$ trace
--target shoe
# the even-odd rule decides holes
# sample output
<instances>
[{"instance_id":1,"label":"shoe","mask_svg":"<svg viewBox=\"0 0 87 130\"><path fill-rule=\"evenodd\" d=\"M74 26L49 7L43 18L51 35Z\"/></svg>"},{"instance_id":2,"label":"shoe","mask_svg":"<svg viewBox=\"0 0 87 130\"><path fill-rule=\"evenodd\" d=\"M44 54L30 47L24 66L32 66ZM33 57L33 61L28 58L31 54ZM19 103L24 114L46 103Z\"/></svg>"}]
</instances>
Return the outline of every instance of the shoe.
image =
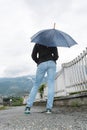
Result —
<instances>
[{"instance_id":1,"label":"shoe","mask_svg":"<svg viewBox=\"0 0 87 130\"><path fill-rule=\"evenodd\" d=\"M30 114L30 107L26 107L25 110L25 114Z\"/></svg>"},{"instance_id":2,"label":"shoe","mask_svg":"<svg viewBox=\"0 0 87 130\"><path fill-rule=\"evenodd\" d=\"M52 113L52 110L51 109L47 109L46 112L48 114Z\"/></svg>"}]
</instances>

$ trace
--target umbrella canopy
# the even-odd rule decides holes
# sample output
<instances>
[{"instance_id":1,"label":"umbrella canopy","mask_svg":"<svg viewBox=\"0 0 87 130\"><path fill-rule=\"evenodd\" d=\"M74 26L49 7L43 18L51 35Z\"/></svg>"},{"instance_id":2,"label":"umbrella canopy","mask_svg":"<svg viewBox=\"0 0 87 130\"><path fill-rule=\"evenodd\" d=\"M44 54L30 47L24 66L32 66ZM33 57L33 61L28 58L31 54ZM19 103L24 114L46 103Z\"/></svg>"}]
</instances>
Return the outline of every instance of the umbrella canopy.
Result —
<instances>
[{"instance_id":1,"label":"umbrella canopy","mask_svg":"<svg viewBox=\"0 0 87 130\"><path fill-rule=\"evenodd\" d=\"M47 30L43 30L38 32L31 37L31 42L37 43L42 45L49 46L58 47L56 46L63 47L70 47L78 43L69 35L59 30L55 29L45 29Z\"/></svg>"}]
</instances>

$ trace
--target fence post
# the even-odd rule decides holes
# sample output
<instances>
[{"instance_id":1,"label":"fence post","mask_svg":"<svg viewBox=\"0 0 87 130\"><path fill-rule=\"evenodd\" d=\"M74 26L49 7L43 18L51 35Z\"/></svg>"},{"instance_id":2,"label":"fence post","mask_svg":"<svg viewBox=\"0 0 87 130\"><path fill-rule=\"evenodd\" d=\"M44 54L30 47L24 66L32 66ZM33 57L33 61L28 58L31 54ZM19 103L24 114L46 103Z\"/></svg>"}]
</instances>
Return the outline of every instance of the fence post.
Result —
<instances>
[{"instance_id":1,"label":"fence post","mask_svg":"<svg viewBox=\"0 0 87 130\"><path fill-rule=\"evenodd\" d=\"M87 90L87 47L85 52L84 50L83 53L82 53L77 57L73 60L71 62L65 63L62 64L62 70L60 75L58 75L57 79L56 77L56 90L58 94L56 94L56 96L61 95L58 93L58 89L57 88L58 88L60 84L62 85L61 82L64 82L64 85L65 86L61 86L61 88L65 87L65 90L64 90L66 94L66 95L70 93L75 92L83 91ZM61 93L61 91L59 92Z\"/></svg>"}]
</instances>

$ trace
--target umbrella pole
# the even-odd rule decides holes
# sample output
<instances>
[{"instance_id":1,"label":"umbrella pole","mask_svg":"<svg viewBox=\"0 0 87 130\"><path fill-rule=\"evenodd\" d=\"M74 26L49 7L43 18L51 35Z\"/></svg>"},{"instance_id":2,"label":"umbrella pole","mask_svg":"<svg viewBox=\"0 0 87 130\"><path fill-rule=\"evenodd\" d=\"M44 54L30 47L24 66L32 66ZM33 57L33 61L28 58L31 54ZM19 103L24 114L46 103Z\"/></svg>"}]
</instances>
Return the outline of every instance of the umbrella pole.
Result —
<instances>
[{"instance_id":1,"label":"umbrella pole","mask_svg":"<svg viewBox=\"0 0 87 130\"><path fill-rule=\"evenodd\" d=\"M54 23L54 28L55 30L56 23Z\"/></svg>"}]
</instances>

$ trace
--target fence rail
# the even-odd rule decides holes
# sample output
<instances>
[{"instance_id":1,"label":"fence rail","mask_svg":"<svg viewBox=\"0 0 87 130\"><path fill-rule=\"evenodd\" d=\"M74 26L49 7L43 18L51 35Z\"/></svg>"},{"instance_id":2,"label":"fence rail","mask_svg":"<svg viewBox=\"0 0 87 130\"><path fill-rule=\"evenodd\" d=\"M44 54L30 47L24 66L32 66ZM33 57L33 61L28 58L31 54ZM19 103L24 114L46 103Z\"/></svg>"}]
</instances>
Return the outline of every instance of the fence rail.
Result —
<instances>
[{"instance_id":1,"label":"fence rail","mask_svg":"<svg viewBox=\"0 0 87 130\"><path fill-rule=\"evenodd\" d=\"M67 94L80 91L84 91L87 90L87 47L86 50L73 60L70 62L62 64L62 68L60 72L56 77L56 81L54 82L56 82L55 89L55 96L59 96L62 95L61 91L58 90L64 90L64 93L63 94L67 95ZM62 81L62 86L61 84ZM59 89L60 88L62 89Z\"/></svg>"},{"instance_id":2,"label":"fence rail","mask_svg":"<svg viewBox=\"0 0 87 130\"><path fill-rule=\"evenodd\" d=\"M78 92L87 91L87 47L86 50L81 53L80 55L70 62L62 64L62 69L58 73L55 80L55 97L62 96L66 96L66 95L71 93ZM46 95L44 95L46 98L47 94L47 89L46 87L44 94Z\"/></svg>"}]
</instances>

